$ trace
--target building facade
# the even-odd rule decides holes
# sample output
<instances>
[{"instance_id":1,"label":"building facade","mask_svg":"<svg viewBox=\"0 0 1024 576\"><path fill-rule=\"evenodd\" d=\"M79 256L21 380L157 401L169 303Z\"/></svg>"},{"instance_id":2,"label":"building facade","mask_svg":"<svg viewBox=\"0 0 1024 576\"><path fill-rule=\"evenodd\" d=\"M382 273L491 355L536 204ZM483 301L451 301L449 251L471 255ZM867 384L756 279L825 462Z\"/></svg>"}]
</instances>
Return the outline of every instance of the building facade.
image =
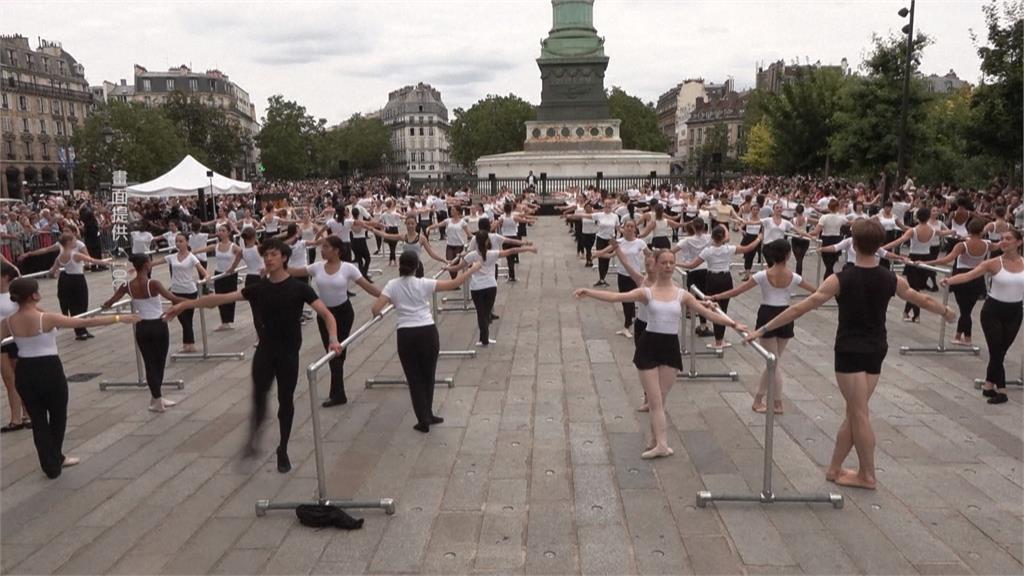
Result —
<instances>
[{"instance_id":1,"label":"building facade","mask_svg":"<svg viewBox=\"0 0 1024 576\"><path fill-rule=\"evenodd\" d=\"M131 102L134 96L134 84L128 84L124 78L117 84L107 81L103 81L101 85L91 86L90 90L93 96L93 105L104 104L111 102L117 102L126 103Z\"/></svg>"},{"instance_id":2,"label":"building facade","mask_svg":"<svg viewBox=\"0 0 1024 576\"><path fill-rule=\"evenodd\" d=\"M204 72L195 72L184 65L164 71L151 72L139 65L134 66L134 89L127 99L148 106L158 106L166 102L176 91L207 105L221 110L227 118L238 126L244 153L233 168L231 176L243 180L253 179L257 176L258 150L255 145L255 138L260 130L254 105L251 101L248 92L230 80L228 76L217 69Z\"/></svg>"},{"instance_id":3,"label":"building facade","mask_svg":"<svg viewBox=\"0 0 1024 576\"><path fill-rule=\"evenodd\" d=\"M688 156L688 171L693 170L703 147L712 143L716 135L725 132L724 157L717 158L717 163L728 159L738 159L745 151L746 135L744 129L744 120L749 93L728 92L724 97L707 99L697 98L694 109L687 122L688 132L686 144Z\"/></svg>"},{"instance_id":4,"label":"building facade","mask_svg":"<svg viewBox=\"0 0 1024 576\"><path fill-rule=\"evenodd\" d=\"M391 133L392 154L386 163L385 172L407 173L410 179L442 179L451 172L448 113L439 92L428 84L420 83L390 92L388 102L381 112L380 118Z\"/></svg>"},{"instance_id":5,"label":"building facade","mask_svg":"<svg viewBox=\"0 0 1024 576\"><path fill-rule=\"evenodd\" d=\"M674 171L681 170L685 167L689 156L689 131L687 123L696 106L696 102L698 98L708 99L707 86L702 78L685 80L659 97L657 106L658 124L661 131L670 140L670 151ZM732 79L718 85L710 84L714 91L720 87L732 87Z\"/></svg>"},{"instance_id":6,"label":"building facade","mask_svg":"<svg viewBox=\"0 0 1024 576\"><path fill-rule=\"evenodd\" d=\"M787 64L782 60L774 61L766 67L759 63L756 72L756 80L755 85L757 90L778 94L782 91L784 85L810 73L811 70L826 69L835 70L845 75L850 72L847 58L842 58L840 65L822 65L820 61L813 64Z\"/></svg>"},{"instance_id":7,"label":"building facade","mask_svg":"<svg viewBox=\"0 0 1024 576\"><path fill-rule=\"evenodd\" d=\"M84 67L58 43L39 39L37 48L33 51L27 38L19 35L2 35L0 39L0 100L0 164L3 168L0 197L23 197L27 191L38 189L58 189L68 185L68 166L61 163L60 158L66 156L71 137L76 129L82 126L90 108L92 97L84 73Z\"/></svg>"},{"instance_id":8,"label":"building facade","mask_svg":"<svg viewBox=\"0 0 1024 576\"><path fill-rule=\"evenodd\" d=\"M948 73L941 76L934 74L921 77L925 83L928 93L933 94L948 94L956 92L965 87L971 87L970 83L960 79L951 68Z\"/></svg>"}]
</instances>

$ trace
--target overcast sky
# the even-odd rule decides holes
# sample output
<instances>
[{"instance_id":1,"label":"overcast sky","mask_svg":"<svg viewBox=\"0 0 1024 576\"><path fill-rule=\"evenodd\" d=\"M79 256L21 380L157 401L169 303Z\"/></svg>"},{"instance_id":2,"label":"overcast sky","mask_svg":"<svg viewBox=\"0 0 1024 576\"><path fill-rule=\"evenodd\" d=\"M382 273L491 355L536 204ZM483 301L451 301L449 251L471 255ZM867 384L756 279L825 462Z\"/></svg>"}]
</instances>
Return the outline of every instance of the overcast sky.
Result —
<instances>
[{"instance_id":1,"label":"overcast sky","mask_svg":"<svg viewBox=\"0 0 1024 576\"><path fill-rule=\"evenodd\" d=\"M539 42L551 28L550 0L295 2L160 1L136 0L131 2L4 0L0 6L0 33L27 35L35 48L37 36L60 43L84 65L90 84L131 78L135 62L153 71L187 63L195 70L219 69L250 93L261 116L268 96L279 93L306 106L310 113L336 123L356 112L368 112L384 106L389 91L422 81L439 89L449 110L470 106L485 95L514 93L536 104L540 101ZM904 22L896 12L910 0L774 1L596 0L594 26L605 39L610 62L605 81L651 102L684 78L701 77L716 83L733 76L738 89L753 87L757 63L784 59L838 64L845 56L854 68L862 62L873 33L897 32ZM980 65L969 33L972 28L985 40L981 0L925 0L917 3L915 28L929 34L936 42L924 52L923 72L943 74L953 68L961 78L977 83Z\"/></svg>"}]
</instances>

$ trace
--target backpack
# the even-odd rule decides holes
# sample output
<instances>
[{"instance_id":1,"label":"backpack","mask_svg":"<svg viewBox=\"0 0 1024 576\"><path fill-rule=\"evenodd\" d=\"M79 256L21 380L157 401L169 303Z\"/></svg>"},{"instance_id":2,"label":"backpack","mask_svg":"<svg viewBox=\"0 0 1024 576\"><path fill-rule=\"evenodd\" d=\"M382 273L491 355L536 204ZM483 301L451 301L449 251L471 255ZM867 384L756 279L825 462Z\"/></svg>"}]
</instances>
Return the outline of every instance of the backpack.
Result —
<instances>
[{"instance_id":1,"label":"backpack","mask_svg":"<svg viewBox=\"0 0 1024 576\"><path fill-rule=\"evenodd\" d=\"M356 519L346 513L343 509L333 506L317 504L303 504L296 507L296 515L302 525L317 528L334 527L349 530L360 529L363 525L364 519Z\"/></svg>"}]
</instances>

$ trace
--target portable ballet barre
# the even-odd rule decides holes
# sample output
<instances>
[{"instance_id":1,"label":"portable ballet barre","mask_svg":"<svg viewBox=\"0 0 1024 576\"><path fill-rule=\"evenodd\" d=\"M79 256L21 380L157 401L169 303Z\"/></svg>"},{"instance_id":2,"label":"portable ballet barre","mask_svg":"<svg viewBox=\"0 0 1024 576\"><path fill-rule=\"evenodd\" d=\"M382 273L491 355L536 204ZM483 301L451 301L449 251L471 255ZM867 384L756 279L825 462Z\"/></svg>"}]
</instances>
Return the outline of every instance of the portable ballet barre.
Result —
<instances>
[{"instance_id":1,"label":"portable ballet barre","mask_svg":"<svg viewBox=\"0 0 1024 576\"><path fill-rule=\"evenodd\" d=\"M688 329L695 332L695 324L688 322L684 322L680 324L679 340L682 345L681 353L685 355L690 355L689 347L686 344L688 340L684 330ZM712 348L701 350L694 350L692 355L701 356L713 356L719 358L724 358L724 349ZM688 275L688 272L677 267L676 270L680 275L682 284L685 287ZM692 316L696 312L690 311L686 313Z\"/></svg>"},{"instance_id":2,"label":"portable ballet barre","mask_svg":"<svg viewBox=\"0 0 1024 576\"><path fill-rule=\"evenodd\" d=\"M199 307L200 329L202 348L202 352L182 352L171 354L170 357L173 361L182 360L205 360L226 358L240 360L245 358L245 352L227 352L213 353L209 351L205 307ZM209 295L209 283L226 276L244 271L248 268L243 264L231 273L225 272L207 278L198 282L202 287L202 295Z\"/></svg>"},{"instance_id":3,"label":"portable ballet barre","mask_svg":"<svg viewBox=\"0 0 1024 576\"><path fill-rule=\"evenodd\" d=\"M689 332L689 350L690 366L688 372L680 372L677 377L691 380L700 379L729 379L733 381L738 381L738 376L737 372L731 371L724 373L704 373L698 372L696 365L696 339L695 330L697 311L690 311ZM707 298L697 286L690 286L690 292L699 300L704 300Z\"/></svg>"},{"instance_id":4,"label":"portable ballet barre","mask_svg":"<svg viewBox=\"0 0 1024 576\"><path fill-rule=\"evenodd\" d=\"M749 344L765 360L769 381L767 387L767 409L765 413L764 451L763 466L763 484L761 492L757 494L715 494L707 490L698 491L696 498L696 507L705 508L709 502L719 501L756 502L767 504L783 502L829 503L836 509L843 508L844 502L843 496L839 493L783 495L776 495L773 490L773 453L775 369L778 359L775 355L765 349L755 340ZM740 332L741 336L746 337L748 333Z\"/></svg>"},{"instance_id":5,"label":"portable ballet barre","mask_svg":"<svg viewBox=\"0 0 1024 576\"><path fill-rule=\"evenodd\" d=\"M356 501L344 499L332 499L327 496L324 459L319 412L320 408L316 384L318 372L336 356L336 352L330 351L308 366L306 371L311 409L311 420L313 429L314 451L317 479L317 489L314 501L300 502L275 502L269 499L259 499L255 505L255 512L258 517L264 516L268 510L292 510L304 505L314 505L329 506L342 509L383 509L387 515L393 515L395 511L395 501L391 498L381 498L370 501ZM357 341L373 326L382 320L394 307L390 305L353 332L340 343L343 349L348 348Z\"/></svg>"},{"instance_id":6,"label":"portable ballet barre","mask_svg":"<svg viewBox=\"0 0 1024 576\"><path fill-rule=\"evenodd\" d=\"M124 298L108 308L98 307L76 315L73 318L85 319L90 317L108 315L106 316L120 315L121 313L116 310L131 303L131 298ZM6 345L14 342L14 336L8 336L0 340L0 345Z\"/></svg>"},{"instance_id":7,"label":"portable ballet barre","mask_svg":"<svg viewBox=\"0 0 1024 576\"><path fill-rule=\"evenodd\" d=\"M921 347L900 346L900 355L913 354L972 354L976 356L980 354L980 348L976 346L966 346L953 348L947 347L945 340L946 332L946 323L944 319L940 319L939 325L938 342L936 346ZM948 276L952 274L951 269L942 268L912 261L908 261L905 266L912 266L938 274L942 274ZM949 286L943 286L943 292L942 303L945 309L948 305L950 291Z\"/></svg>"},{"instance_id":8,"label":"portable ballet barre","mask_svg":"<svg viewBox=\"0 0 1024 576\"><path fill-rule=\"evenodd\" d=\"M137 373L137 379L134 381L114 381L102 380L99 384L99 391L105 391L109 388L135 388L146 389L148 385L146 380L143 359L139 348L137 339L133 337L133 346L135 354ZM166 387L173 387L179 390L184 389L184 383L181 379L175 380L165 380L161 383L161 388ZM137 327L133 326L133 333Z\"/></svg>"},{"instance_id":9,"label":"portable ballet barre","mask_svg":"<svg viewBox=\"0 0 1024 576\"><path fill-rule=\"evenodd\" d=\"M474 358L478 355L476 350L469 349L465 350L443 350L439 351L439 357L470 357ZM440 310L438 303L437 292L435 291L431 297L431 305L432 313L436 321L439 317ZM446 268L442 268L432 277L435 281L446 272ZM464 285L464 287L468 285L468 280Z\"/></svg>"}]
</instances>

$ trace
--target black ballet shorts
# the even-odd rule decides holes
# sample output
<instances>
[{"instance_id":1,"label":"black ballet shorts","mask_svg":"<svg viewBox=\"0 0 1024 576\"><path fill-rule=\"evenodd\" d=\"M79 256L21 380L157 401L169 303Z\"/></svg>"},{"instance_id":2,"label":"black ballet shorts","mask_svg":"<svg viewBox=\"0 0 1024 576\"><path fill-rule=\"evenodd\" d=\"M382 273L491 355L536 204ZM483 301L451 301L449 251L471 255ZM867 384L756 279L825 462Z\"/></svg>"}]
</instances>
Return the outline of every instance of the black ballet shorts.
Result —
<instances>
[{"instance_id":1,"label":"black ballet shorts","mask_svg":"<svg viewBox=\"0 0 1024 576\"><path fill-rule=\"evenodd\" d=\"M652 332L645 330L635 351L634 358L634 366L640 370L648 370L657 368L661 366L671 366L682 372L682 359L678 334L667 334Z\"/></svg>"},{"instance_id":2,"label":"black ballet shorts","mask_svg":"<svg viewBox=\"0 0 1024 576\"><path fill-rule=\"evenodd\" d=\"M881 368L885 357L887 353L887 347L880 352L868 353L840 352L836 350L834 355L835 363L835 372L845 374L864 372L868 374L876 375L881 373Z\"/></svg>"},{"instance_id":3,"label":"black ballet shorts","mask_svg":"<svg viewBox=\"0 0 1024 576\"><path fill-rule=\"evenodd\" d=\"M639 356L640 343L643 335L646 331L647 323L635 317L633 323L634 347L634 352L633 359L634 365L637 361Z\"/></svg>"},{"instance_id":4,"label":"black ballet shorts","mask_svg":"<svg viewBox=\"0 0 1024 576\"><path fill-rule=\"evenodd\" d=\"M12 359L17 359L18 355L18 348L15 342L11 342L0 346L0 354L4 354L8 355Z\"/></svg>"},{"instance_id":5,"label":"black ballet shorts","mask_svg":"<svg viewBox=\"0 0 1024 576\"><path fill-rule=\"evenodd\" d=\"M761 304L758 310L756 322L758 328L765 326L770 321L787 309L789 306L776 306ZM790 339L794 337L794 323L791 322L764 334L762 338L777 338Z\"/></svg>"}]
</instances>

